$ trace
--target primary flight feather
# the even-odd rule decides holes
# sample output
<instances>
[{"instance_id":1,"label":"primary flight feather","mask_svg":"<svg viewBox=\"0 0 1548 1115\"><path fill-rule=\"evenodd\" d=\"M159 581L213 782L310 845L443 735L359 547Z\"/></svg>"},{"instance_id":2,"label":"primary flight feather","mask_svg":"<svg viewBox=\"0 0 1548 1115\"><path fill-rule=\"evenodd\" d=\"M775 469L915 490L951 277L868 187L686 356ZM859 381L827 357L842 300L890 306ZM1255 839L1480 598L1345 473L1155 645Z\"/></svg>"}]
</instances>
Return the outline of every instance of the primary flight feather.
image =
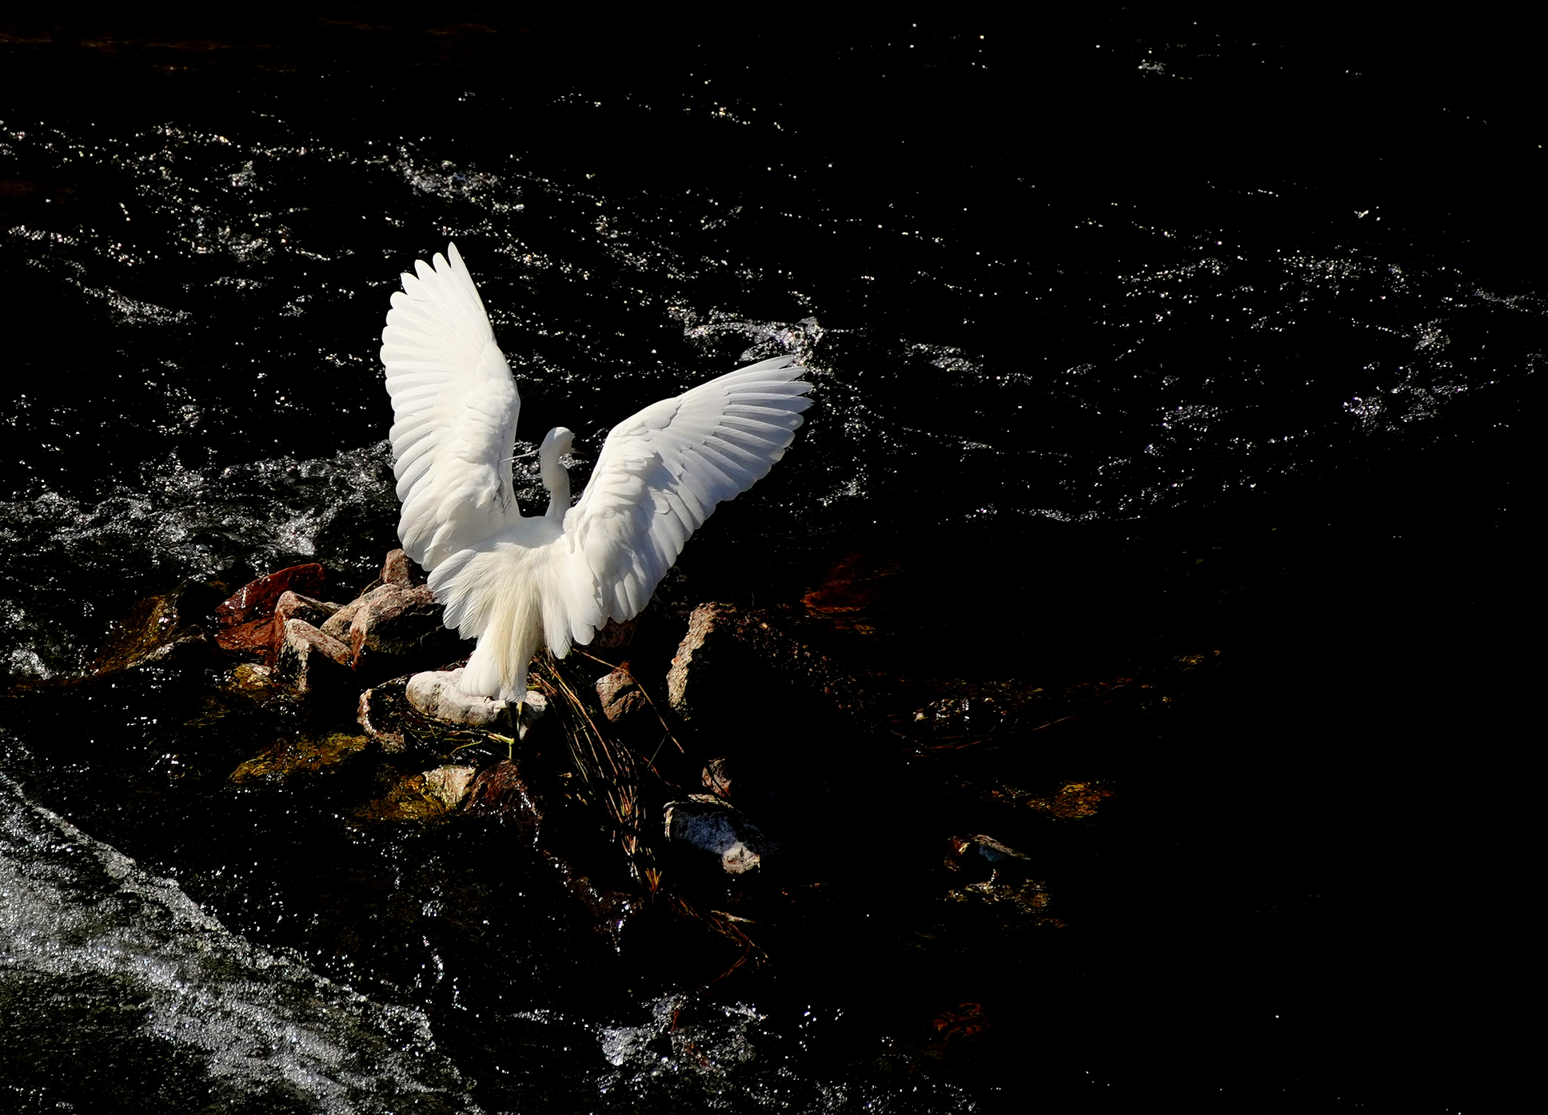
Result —
<instances>
[{"instance_id":1,"label":"primary flight feather","mask_svg":"<svg viewBox=\"0 0 1548 1115\"><path fill-rule=\"evenodd\" d=\"M521 702L533 654L544 645L561 658L573 643L586 644L609 619L624 621L640 612L690 536L723 500L733 498L764 476L791 443L810 390L794 357L779 357L740 369L647 407L611 429L585 491L570 508L568 475L558 458L570 450L573 434L563 427L549 431L540 448L540 472L551 499L546 515L522 516L514 496L511 465L520 400L511 370L495 341L482 300L454 244L402 278L404 291L393 294L380 349L396 419L390 433L401 512L398 534L406 552L429 571L429 587L445 608L445 624L478 642L459 683L466 693Z\"/></svg>"}]
</instances>

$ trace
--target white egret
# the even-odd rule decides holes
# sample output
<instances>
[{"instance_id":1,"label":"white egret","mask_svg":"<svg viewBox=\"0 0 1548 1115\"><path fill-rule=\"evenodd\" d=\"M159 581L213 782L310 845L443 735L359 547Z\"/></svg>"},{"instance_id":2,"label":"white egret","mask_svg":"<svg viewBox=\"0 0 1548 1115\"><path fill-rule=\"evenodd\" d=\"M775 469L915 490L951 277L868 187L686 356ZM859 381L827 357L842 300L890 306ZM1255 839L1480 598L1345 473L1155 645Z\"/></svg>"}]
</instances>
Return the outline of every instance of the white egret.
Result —
<instances>
[{"instance_id":1,"label":"white egret","mask_svg":"<svg viewBox=\"0 0 1548 1115\"><path fill-rule=\"evenodd\" d=\"M764 476L791 443L810 390L794 357L778 357L740 369L648 407L611 429L580 501L569 507L569 476L559 457L571 448L573 433L561 427L548 432L540 448L541 479L551 496L546 515L522 516L514 496L511 461L520 402L517 387L468 271L454 245L428 265L420 260L392 298L380 349L396 418L390 433L401 512L398 535L406 552L429 571L429 587L445 608L445 625L478 642L459 683L465 694L523 702L531 660L542 644L562 658L572 644L586 644L609 619L624 621L640 612L690 536L723 500L733 498Z\"/></svg>"}]
</instances>

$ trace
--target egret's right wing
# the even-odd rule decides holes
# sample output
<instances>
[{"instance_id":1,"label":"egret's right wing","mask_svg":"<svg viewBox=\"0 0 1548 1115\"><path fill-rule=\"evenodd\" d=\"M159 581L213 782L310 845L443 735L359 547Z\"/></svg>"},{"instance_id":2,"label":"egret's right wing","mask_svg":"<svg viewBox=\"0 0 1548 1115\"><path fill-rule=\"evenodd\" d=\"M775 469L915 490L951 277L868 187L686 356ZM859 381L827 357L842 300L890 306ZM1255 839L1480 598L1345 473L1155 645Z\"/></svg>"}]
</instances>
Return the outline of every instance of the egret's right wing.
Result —
<instances>
[{"instance_id":1,"label":"egret's right wing","mask_svg":"<svg viewBox=\"0 0 1548 1115\"><path fill-rule=\"evenodd\" d=\"M416 275L402 275L403 291L393 294L380 349L396 419L390 433L401 512L398 535L407 554L427 569L434 569L451 555L492 536L519 514L511 479L511 459L520 401L508 364L496 344L484 306L455 245L448 246L449 260L437 253L432 265L416 261Z\"/></svg>"},{"instance_id":2,"label":"egret's right wing","mask_svg":"<svg viewBox=\"0 0 1548 1115\"><path fill-rule=\"evenodd\" d=\"M793 356L775 358L735 371L646 408L610 431L584 493L565 518L564 568L558 571L573 639L584 644L609 618L622 621L640 612L690 536L722 501L733 498L765 475L791 443L812 385L799 379L805 370ZM554 630L548 630L549 645L559 654Z\"/></svg>"}]
</instances>

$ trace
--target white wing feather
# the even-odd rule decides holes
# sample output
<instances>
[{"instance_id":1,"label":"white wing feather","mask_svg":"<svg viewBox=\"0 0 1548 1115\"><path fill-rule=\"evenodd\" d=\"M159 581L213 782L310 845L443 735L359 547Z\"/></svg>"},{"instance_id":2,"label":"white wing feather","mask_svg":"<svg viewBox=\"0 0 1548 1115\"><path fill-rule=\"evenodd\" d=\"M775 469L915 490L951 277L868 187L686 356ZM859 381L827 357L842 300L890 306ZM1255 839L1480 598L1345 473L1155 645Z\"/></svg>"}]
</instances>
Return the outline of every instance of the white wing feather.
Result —
<instances>
[{"instance_id":1,"label":"white wing feather","mask_svg":"<svg viewBox=\"0 0 1548 1115\"><path fill-rule=\"evenodd\" d=\"M507 362L496 344L482 301L454 244L446 258L437 253L433 266L416 262L417 275L402 275L404 290L392 296L381 352L396 419L390 433L401 509L399 536L408 555L430 570L455 553L493 535L518 515L511 479L511 459L520 400Z\"/></svg>"},{"instance_id":2,"label":"white wing feather","mask_svg":"<svg viewBox=\"0 0 1548 1115\"><path fill-rule=\"evenodd\" d=\"M585 644L609 618L621 621L640 613L687 540L720 503L746 491L784 455L811 400L805 396L811 385L797 378L806 370L791 356L764 360L647 407L610 431L581 500L565 515L562 582L573 641Z\"/></svg>"}]
</instances>

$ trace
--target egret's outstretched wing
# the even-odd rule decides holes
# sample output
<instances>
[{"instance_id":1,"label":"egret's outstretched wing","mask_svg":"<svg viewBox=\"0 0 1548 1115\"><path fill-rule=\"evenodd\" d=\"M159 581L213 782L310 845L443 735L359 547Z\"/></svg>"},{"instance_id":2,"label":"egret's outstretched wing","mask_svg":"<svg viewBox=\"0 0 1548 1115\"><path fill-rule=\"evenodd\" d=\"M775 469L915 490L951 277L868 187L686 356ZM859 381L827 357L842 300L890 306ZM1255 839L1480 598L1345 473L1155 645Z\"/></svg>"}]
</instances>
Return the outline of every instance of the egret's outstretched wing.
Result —
<instances>
[{"instance_id":1,"label":"egret's outstretched wing","mask_svg":"<svg viewBox=\"0 0 1548 1115\"><path fill-rule=\"evenodd\" d=\"M560 572L573 640L584 644L609 618L622 621L640 612L690 536L723 500L731 499L754 484L782 457L811 400L805 397L811 385L798 379L805 369L789 356L767 360L728 374L646 408L611 430L581 500L565 516L564 568Z\"/></svg>"},{"instance_id":2,"label":"egret's outstretched wing","mask_svg":"<svg viewBox=\"0 0 1548 1115\"><path fill-rule=\"evenodd\" d=\"M519 514L512 487L510 462L520 401L509 366L497 346L483 304L454 244L449 247L449 260L437 253L432 266L420 261L414 265L418 276L403 274L403 291L392 295L381 352L396 419L390 433L401 512L398 534L407 554L430 570L454 553L491 536Z\"/></svg>"}]
</instances>

